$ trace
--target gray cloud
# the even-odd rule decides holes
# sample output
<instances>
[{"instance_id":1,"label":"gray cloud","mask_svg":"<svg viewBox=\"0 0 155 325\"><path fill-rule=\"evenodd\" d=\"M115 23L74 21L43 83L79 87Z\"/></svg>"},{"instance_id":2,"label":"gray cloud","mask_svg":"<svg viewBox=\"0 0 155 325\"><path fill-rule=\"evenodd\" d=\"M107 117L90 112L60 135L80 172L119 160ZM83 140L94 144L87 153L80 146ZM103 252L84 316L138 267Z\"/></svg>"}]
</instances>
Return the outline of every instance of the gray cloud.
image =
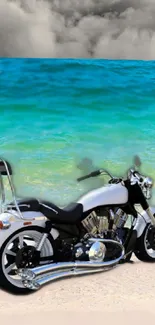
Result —
<instances>
[{"instance_id":1,"label":"gray cloud","mask_svg":"<svg viewBox=\"0 0 155 325\"><path fill-rule=\"evenodd\" d=\"M1 0L0 5L0 57L76 57L91 58L89 57L117 59L132 59L155 60L155 0L52 0L48 1L38 0Z\"/></svg>"}]
</instances>

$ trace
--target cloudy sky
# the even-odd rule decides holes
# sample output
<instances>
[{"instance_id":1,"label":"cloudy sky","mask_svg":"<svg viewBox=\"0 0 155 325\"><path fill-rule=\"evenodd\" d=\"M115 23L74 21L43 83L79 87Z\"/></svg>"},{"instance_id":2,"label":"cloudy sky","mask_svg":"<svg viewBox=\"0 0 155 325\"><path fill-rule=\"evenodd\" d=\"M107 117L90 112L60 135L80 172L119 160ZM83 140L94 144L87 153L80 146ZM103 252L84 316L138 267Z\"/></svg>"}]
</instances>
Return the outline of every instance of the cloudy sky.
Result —
<instances>
[{"instance_id":1,"label":"cloudy sky","mask_svg":"<svg viewBox=\"0 0 155 325\"><path fill-rule=\"evenodd\" d=\"M134 59L155 60L155 0L51 0L47 1L43 0L0 0L0 57L65 57L86 58L94 57L98 58L123 59Z\"/></svg>"}]
</instances>

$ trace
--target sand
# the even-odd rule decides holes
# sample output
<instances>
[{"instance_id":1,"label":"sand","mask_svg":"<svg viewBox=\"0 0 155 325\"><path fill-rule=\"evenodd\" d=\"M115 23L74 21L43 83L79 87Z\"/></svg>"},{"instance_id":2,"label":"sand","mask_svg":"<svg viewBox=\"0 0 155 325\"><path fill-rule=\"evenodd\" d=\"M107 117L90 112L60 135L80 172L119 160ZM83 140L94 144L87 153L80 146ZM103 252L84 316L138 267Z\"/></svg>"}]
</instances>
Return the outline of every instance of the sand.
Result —
<instances>
[{"instance_id":1,"label":"sand","mask_svg":"<svg viewBox=\"0 0 155 325\"><path fill-rule=\"evenodd\" d=\"M116 268L107 272L81 277L75 277L70 279L66 279L48 284L41 289L28 296L15 296L1 290L0 293L0 314L1 324L11 324L12 320L15 325L22 324L42 324L44 323L53 324L54 321L57 324L90 324L113 324L126 325L134 323L155 325L155 264L144 263L139 261L133 257L133 264L128 264L120 265Z\"/></svg>"}]
</instances>

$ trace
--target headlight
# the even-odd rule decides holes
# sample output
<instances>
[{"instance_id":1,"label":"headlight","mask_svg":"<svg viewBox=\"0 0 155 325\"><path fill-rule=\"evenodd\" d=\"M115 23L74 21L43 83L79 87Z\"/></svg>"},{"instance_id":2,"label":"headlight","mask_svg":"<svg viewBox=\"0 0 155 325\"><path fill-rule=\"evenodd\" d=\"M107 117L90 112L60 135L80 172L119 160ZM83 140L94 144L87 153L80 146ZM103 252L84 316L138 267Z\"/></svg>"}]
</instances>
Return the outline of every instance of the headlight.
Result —
<instances>
[{"instance_id":1,"label":"headlight","mask_svg":"<svg viewBox=\"0 0 155 325\"><path fill-rule=\"evenodd\" d=\"M144 179L144 186L147 188L152 188L153 184L153 182L151 178L147 177Z\"/></svg>"},{"instance_id":2,"label":"headlight","mask_svg":"<svg viewBox=\"0 0 155 325\"><path fill-rule=\"evenodd\" d=\"M2 213L0 215L0 230L5 229L7 229L11 227L11 223L12 215L10 213L6 212Z\"/></svg>"},{"instance_id":3,"label":"headlight","mask_svg":"<svg viewBox=\"0 0 155 325\"><path fill-rule=\"evenodd\" d=\"M142 188L144 194L146 198L146 199L150 199L151 197L151 189L153 186L153 180L151 178L147 177L144 179L144 180Z\"/></svg>"},{"instance_id":4,"label":"headlight","mask_svg":"<svg viewBox=\"0 0 155 325\"><path fill-rule=\"evenodd\" d=\"M6 220L7 221L0 221L0 229L6 229L10 228L11 224L10 222Z\"/></svg>"}]
</instances>

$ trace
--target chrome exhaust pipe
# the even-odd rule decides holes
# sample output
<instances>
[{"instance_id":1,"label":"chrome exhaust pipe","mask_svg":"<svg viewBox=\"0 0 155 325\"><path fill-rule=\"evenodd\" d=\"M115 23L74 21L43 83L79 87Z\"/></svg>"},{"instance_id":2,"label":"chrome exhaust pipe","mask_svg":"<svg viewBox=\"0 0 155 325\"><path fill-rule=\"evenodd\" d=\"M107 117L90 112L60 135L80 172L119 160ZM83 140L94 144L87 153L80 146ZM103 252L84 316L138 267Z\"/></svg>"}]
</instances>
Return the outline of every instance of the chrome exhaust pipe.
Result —
<instances>
[{"instance_id":1,"label":"chrome exhaust pipe","mask_svg":"<svg viewBox=\"0 0 155 325\"><path fill-rule=\"evenodd\" d=\"M84 275L96 273L103 272L103 267L101 270L101 268L99 269L94 269L80 270L76 270L74 269L62 272L54 273L55 274L44 275L44 277L31 279L31 280L26 279L22 281L25 288L27 288L31 290L36 290L40 289L40 287L50 282L55 281L62 278L66 278L74 276ZM104 271L108 271L110 269L108 268L104 268ZM111 266L110 270L112 268Z\"/></svg>"},{"instance_id":2,"label":"chrome exhaust pipe","mask_svg":"<svg viewBox=\"0 0 155 325\"><path fill-rule=\"evenodd\" d=\"M119 261L123 259L125 255L124 248L120 243L113 240L99 239L92 238L88 240L94 244L90 248L89 253L90 251L89 257L92 260L81 262L83 261L69 262L65 262L53 263L37 267L30 269L18 269L17 274L21 277L24 287L28 288L32 290L37 290L43 285L58 279L68 277L81 275L100 272L106 271L116 266L119 262ZM105 254L105 245L102 243L113 243L121 248L121 253L119 257L111 261L103 261Z\"/></svg>"}]
</instances>

